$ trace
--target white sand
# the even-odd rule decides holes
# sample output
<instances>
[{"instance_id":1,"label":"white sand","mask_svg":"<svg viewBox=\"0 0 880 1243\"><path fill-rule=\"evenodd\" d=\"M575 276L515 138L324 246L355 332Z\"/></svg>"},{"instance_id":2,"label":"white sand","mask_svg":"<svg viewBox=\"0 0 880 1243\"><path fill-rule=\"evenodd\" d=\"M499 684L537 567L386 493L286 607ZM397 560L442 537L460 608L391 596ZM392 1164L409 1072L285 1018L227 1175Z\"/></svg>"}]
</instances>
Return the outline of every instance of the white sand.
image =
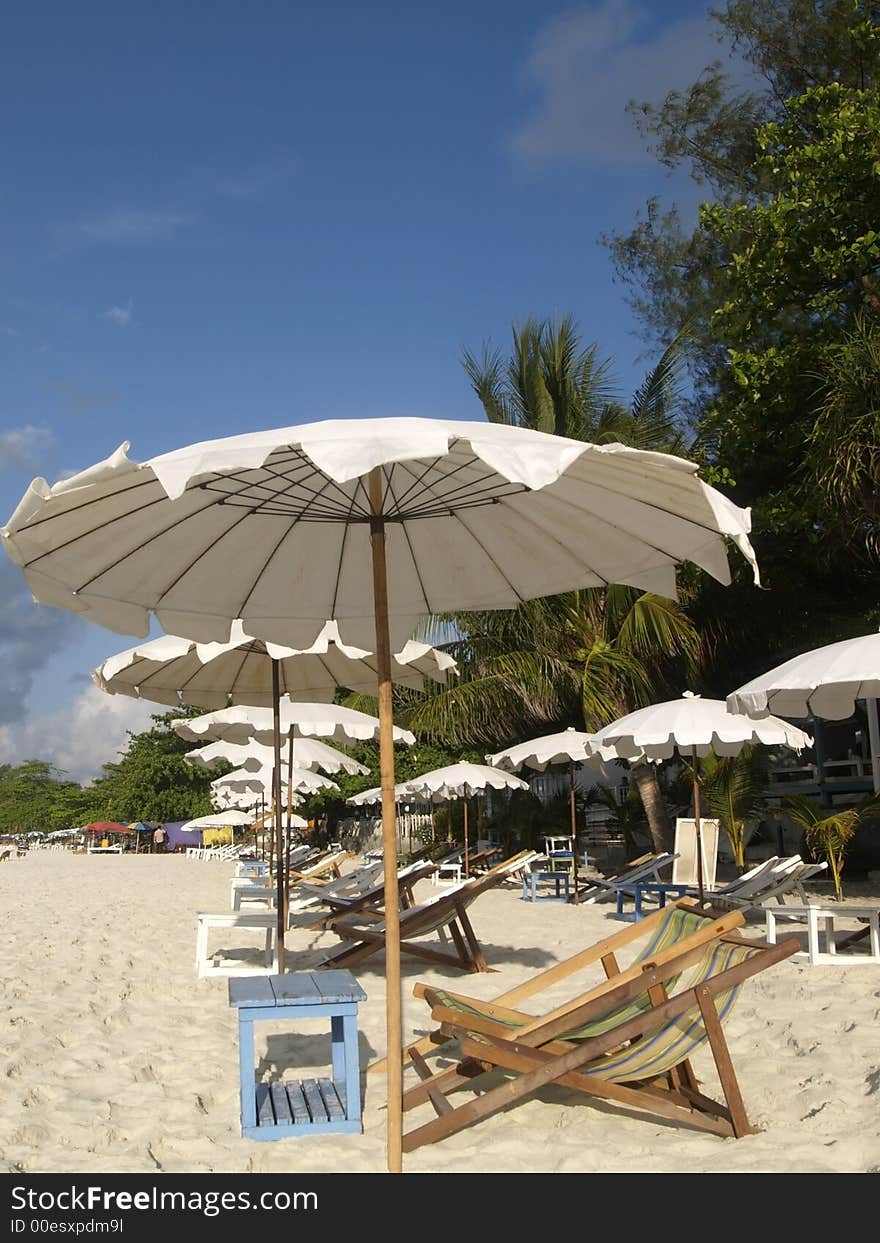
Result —
<instances>
[{"instance_id":1,"label":"white sand","mask_svg":"<svg viewBox=\"0 0 880 1243\"><path fill-rule=\"evenodd\" d=\"M0 963L3 1086L0 1095L0 1170L8 1172L201 1173L382 1172L385 1167L384 1076L365 1076L364 1135L322 1135L259 1143L240 1138L237 1019L223 978L195 979L195 912L228 910L231 864L166 857L87 857L38 850L0 867L0 902L8 917ZM405 1170L426 1172L649 1171L860 1172L880 1169L880 966L815 967L785 962L747 982L725 1029L747 1110L761 1133L738 1140L718 1138L580 1097L557 1087L405 1158ZM469 976L404 957L405 1039L426 1030L427 1007L411 997L412 983L421 978L488 998L621 927L608 904L579 907L522 901L516 888L487 892L471 908L474 926L493 973ZM313 1040L283 1024L257 1025L258 1053L265 1066L291 1074L326 1057L325 1023L310 1023ZM355 970L368 996L359 1013L362 1068L384 1052L384 970L381 956ZM291 969L313 965L316 945L337 946L337 938L294 930L286 938ZM210 945L260 945L259 934L214 932ZM694 1066L709 1095L718 1095L710 1057L701 1053ZM853 889L862 902L877 905L880 893Z\"/></svg>"}]
</instances>

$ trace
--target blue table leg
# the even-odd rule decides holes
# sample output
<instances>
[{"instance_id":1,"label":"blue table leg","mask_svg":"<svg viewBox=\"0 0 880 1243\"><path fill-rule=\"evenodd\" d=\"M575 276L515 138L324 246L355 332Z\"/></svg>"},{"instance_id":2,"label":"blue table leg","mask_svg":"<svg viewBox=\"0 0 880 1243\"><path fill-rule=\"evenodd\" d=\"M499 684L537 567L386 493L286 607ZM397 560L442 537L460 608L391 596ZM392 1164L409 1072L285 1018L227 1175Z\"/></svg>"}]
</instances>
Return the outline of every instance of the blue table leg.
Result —
<instances>
[{"instance_id":1,"label":"blue table leg","mask_svg":"<svg viewBox=\"0 0 880 1243\"><path fill-rule=\"evenodd\" d=\"M344 1076L346 1118L351 1121L360 1121L361 1115L360 1072L359 1067L357 1013L343 1017L345 1069Z\"/></svg>"},{"instance_id":2,"label":"blue table leg","mask_svg":"<svg viewBox=\"0 0 880 1243\"><path fill-rule=\"evenodd\" d=\"M254 1024L239 1011L240 1094L242 1129L256 1127L256 1106L254 1036Z\"/></svg>"}]
</instances>

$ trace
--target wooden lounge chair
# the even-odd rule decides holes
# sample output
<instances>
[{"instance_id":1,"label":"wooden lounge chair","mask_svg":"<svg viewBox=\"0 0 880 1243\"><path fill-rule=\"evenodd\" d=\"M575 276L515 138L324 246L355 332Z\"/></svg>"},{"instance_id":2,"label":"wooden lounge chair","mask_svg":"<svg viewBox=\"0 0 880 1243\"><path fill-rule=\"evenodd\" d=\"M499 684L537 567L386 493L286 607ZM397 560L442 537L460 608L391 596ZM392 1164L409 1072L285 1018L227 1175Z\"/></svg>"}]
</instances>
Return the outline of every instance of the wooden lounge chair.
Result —
<instances>
[{"instance_id":1,"label":"wooden lounge chair","mask_svg":"<svg viewBox=\"0 0 880 1243\"><path fill-rule=\"evenodd\" d=\"M469 972L490 971L466 911L481 894L500 885L530 863L536 852L523 851L489 870L482 876L468 880L400 913L401 952L430 961L454 966ZM327 967L348 968L363 961L385 948L385 922L379 913L362 911L357 914L343 915L333 920L329 928L342 939L352 943L331 954L326 961ZM417 938L449 932L455 952L422 944Z\"/></svg>"},{"instance_id":2,"label":"wooden lounge chair","mask_svg":"<svg viewBox=\"0 0 880 1243\"><path fill-rule=\"evenodd\" d=\"M355 886L348 890L336 888L332 883L323 887L314 887L311 896L328 909L316 915L315 922L306 924L311 929L329 928L341 916L367 911L377 911L384 908L386 900L386 887L382 874L383 866L374 864L364 871L369 873L378 868L378 873L369 877L375 883L368 883L359 891ZM399 909L409 909L415 905L414 887L419 880L430 877L435 873L437 865L428 861L409 863L397 871L397 900ZM295 892L299 893L302 886L298 886Z\"/></svg>"},{"instance_id":3,"label":"wooden lounge chair","mask_svg":"<svg viewBox=\"0 0 880 1243\"><path fill-rule=\"evenodd\" d=\"M795 937L774 945L746 940L721 919L709 919L703 930L677 939L650 959L641 955L631 967L539 1018L511 1006L558 981L571 962L590 958L590 951L549 970L491 1003L420 985L416 992L426 1000L443 1037L457 1040L458 1062L433 1074L421 1052L413 1045L407 1052L422 1081L404 1093L405 1112L430 1102L438 1116L409 1130L402 1139L404 1152L438 1140L512 1105L551 1083L719 1134L738 1137L751 1132L722 1027L744 980L790 956L800 947ZM722 1105L701 1092L689 1060L695 1050L708 1041L725 1099ZM647 919L595 947L604 962L629 934L644 935ZM462 1086L485 1090L456 1106L447 1096ZM682 909L681 903L650 916L655 931ZM481 1080L485 1071L512 1072L504 1082ZM690 918L701 914L690 907Z\"/></svg>"},{"instance_id":4,"label":"wooden lounge chair","mask_svg":"<svg viewBox=\"0 0 880 1243\"><path fill-rule=\"evenodd\" d=\"M741 912L714 912L701 908L693 899L685 898L648 916L639 925L616 932L498 996L491 1003L479 1002L450 993L446 994L472 1011L489 1007L493 1013L500 1007L518 1006L525 999L598 964L605 971L606 981L590 989L589 996L595 997L640 973L646 963L657 965L685 949L704 944L718 936L732 932L745 922ZM430 1051L444 1053L442 1047L448 1040L441 1027L403 1049L404 1064ZM424 998L430 986L417 981L413 990L415 996ZM369 1064L368 1073L385 1069L385 1059ZM621 952L632 957L624 969L617 960Z\"/></svg>"},{"instance_id":5,"label":"wooden lounge chair","mask_svg":"<svg viewBox=\"0 0 880 1243\"><path fill-rule=\"evenodd\" d=\"M622 890L629 892L637 882L652 880L659 883L661 870L670 865L676 857L672 852L657 853L653 852L644 855L632 861L620 872L608 877L600 877L589 874L583 875L579 880L578 896L581 904L616 899Z\"/></svg>"}]
</instances>

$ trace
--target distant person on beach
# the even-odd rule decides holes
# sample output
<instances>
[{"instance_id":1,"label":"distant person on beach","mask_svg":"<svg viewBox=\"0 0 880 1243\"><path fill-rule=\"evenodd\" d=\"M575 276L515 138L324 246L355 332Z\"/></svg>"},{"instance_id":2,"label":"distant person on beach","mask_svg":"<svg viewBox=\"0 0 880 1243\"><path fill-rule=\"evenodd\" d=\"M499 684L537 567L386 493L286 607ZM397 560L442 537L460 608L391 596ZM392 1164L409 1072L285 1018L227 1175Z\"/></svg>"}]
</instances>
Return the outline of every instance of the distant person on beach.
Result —
<instances>
[{"instance_id":1,"label":"distant person on beach","mask_svg":"<svg viewBox=\"0 0 880 1243\"><path fill-rule=\"evenodd\" d=\"M164 852L168 838L167 832L164 826L160 824L154 831L152 837L153 852Z\"/></svg>"}]
</instances>

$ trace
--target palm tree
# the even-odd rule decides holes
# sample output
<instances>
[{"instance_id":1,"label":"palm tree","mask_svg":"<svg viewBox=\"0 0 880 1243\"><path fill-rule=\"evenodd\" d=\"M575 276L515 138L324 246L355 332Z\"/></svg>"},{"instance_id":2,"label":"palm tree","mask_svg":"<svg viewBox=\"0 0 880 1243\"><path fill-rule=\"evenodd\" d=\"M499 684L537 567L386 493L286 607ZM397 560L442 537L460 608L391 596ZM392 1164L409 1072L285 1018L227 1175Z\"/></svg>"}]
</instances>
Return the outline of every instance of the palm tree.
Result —
<instances>
[{"instance_id":1,"label":"palm tree","mask_svg":"<svg viewBox=\"0 0 880 1243\"><path fill-rule=\"evenodd\" d=\"M841 878L846 850L864 818L877 812L880 802L880 797L871 793L854 806L823 815L823 811L827 811L805 796L790 796L783 801L783 807L793 822L803 829L806 843L811 850L820 851L824 854L830 869L837 899L842 899Z\"/></svg>"},{"instance_id":2,"label":"palm tree","mask_svg":"<svg viewBox=\"0 0 880 1243\"><path fill-rule=\"evenodd\" d=\"M748 821L757 818L767 805L767 772L766 755L757 746L745 746L737 756L718 757L712 751L700 761L700 783L702 792L713 815L717 817L729 840L736 866L740 871L744 870L745 831Z\"/></svg>"},{"instance_id":3,"label":"palm tree","mask_svg":"<svg viewBox=\"0 0 880 1243\"><path fill-rule=\"evenodd\" d=\"M455 688L410 701L405 710L410 727L454 745L504 744L536 727L569 724L592 731L630 710L651 703L662 685L678 690L699 663L700 635L680 605L653 594L614 585L606 589L584 590L529 602L514 611L460 614L440 619L428 631L436 643L451 631L457 637L449 645L463 674ZM583 347L571 315L555 321L528 320L513 332L513 349L508 359L486 344L480 358L466 351L463 364L489 420L597 443L621 442L644 449L681 453L686 440L678 417L681 371L681 338L670 345L627 406L614 398L607 360L600 360L595 346ZM653 765L632 764L632 778L641 796L657 850L669 849L671 834L666 806Z\"/></svg>"}]
</instances>

